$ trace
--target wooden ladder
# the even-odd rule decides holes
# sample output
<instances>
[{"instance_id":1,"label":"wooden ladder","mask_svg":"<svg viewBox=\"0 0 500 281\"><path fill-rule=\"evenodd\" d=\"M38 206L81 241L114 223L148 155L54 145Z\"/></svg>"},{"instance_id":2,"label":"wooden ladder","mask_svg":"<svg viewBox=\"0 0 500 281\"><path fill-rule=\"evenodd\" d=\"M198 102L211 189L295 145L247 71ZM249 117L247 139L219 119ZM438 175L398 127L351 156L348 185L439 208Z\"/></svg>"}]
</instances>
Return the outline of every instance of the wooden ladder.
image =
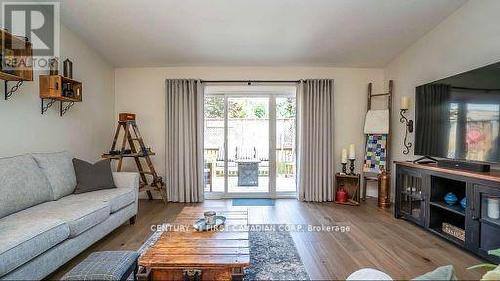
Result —
<instances>
[{"instance_id":1,"label":"wooden ladder","mask_svg":"<svg viewBox=\"0 0 500 281\"><path fill-rule=\"evenodd\" d=\"M129 113L130 118L123 118L120 113L120 120L117 127L113 141L110 153L104 154L101 157L118 161L117 170L119 173L122 169L123 159L127 157L133 157L138 169L141 179L139 191L146 191L149 199L152 199L151 191L155 191L159 192L164 202L167 203L167 197L163 180L157 173L151 160L150 156L155 154L146 147L135 120L135 115ZM122 127L124 131L124 136L121 144L121 148L119 151L115 151L117 143ZM144 170L140 158L144 159L149 169L148 171ZM148 176L152 176L152 182L148 183ZM130 152L126 150L127 142L130 148ZM134 142L138 143L139 147L138 148Z\"/></svg>"}]
</instances>

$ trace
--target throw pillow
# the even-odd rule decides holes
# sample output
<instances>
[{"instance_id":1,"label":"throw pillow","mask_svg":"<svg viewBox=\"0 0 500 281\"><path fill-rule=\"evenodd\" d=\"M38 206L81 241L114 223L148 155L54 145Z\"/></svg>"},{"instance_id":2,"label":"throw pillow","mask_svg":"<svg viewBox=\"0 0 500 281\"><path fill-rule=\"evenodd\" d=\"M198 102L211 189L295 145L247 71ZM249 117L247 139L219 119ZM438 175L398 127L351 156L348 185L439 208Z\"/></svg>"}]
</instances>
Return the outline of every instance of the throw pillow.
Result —
<instances>
[{"instance_id":1,"label":"throw pillow","mask_svg":"<svg viewBox=\"0 0 500 281\"><path fill-rule=\"evenodd\" d=\"M73 165L75 170L77 186L74 192L76 194L94 191L98 190L116 188L113 179L111 167L111 161L107 159L99 161L94 164L78 159L74 158L73 161Z\"/></svg>"}]
</instances>

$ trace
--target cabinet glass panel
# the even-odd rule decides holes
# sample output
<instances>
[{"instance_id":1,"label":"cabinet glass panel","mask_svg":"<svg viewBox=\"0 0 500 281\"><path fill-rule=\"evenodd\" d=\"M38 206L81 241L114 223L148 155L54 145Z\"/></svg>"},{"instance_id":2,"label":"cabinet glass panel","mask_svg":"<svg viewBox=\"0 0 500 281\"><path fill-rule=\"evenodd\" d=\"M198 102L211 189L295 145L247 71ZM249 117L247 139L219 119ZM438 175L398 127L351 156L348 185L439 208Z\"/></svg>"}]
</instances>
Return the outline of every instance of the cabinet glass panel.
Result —
<instances>
[{"instance_id":1,"label":"cabinet glass panel","mask_svg":"<svg viewBox=\"0 0 500 281\"><path fill-rule=\"evenodd\" d=\"M420 177L404 174L401 177L401 186L402 184L401 192L401 212L412 217L416 219L420 219L423 211L422 206L423 197L422 192L422 180Z\"/></svg>"},{"instance_id":2,"label":"cabinet glass panel","mask_svg":"<svg viewBox=\"0 0 500 281\"><path fill-rule=\"evenodd\" d=\"M480 249L485 252L491 250L500 248L500 196L486 193L480 193L481 202L480 211L481 209L480 216Z\"/></svg>"}]
</instances>

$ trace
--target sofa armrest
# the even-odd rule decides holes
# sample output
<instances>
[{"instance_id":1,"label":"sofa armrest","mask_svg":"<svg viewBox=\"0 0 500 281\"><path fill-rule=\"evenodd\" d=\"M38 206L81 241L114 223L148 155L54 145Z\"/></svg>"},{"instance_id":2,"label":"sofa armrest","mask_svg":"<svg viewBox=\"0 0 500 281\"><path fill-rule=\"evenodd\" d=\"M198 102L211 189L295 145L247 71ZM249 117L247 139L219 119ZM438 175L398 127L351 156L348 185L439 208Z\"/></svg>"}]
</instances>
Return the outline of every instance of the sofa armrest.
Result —
<instances>
[{"instance_id":1,"label":"sofa armrest","mask_svg":"<svg viewBox=\"0 0 500 281\"><path fill-rule=\"evenodd\" d=\"M116 187L119 188L133 188L138 191L139 189L139 174L135 172L113 172L113 179Z\"/></svg>"}]
</instances>

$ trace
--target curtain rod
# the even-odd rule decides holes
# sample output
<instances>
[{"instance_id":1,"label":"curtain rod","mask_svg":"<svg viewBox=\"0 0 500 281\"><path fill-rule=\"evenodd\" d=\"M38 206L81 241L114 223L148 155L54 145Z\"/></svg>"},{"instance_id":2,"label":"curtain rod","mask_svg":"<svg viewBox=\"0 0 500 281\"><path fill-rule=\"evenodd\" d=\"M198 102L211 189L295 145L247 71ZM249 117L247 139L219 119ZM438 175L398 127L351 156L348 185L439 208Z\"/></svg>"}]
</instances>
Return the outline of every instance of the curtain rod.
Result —
<instances>
[{"instance_id":1,"label":"curtain rod","mask_svg":"<svg viewBox=\"0 0 500 281\"><path fill-rule=\"evenodd\" d=\"M252 84L253 83L299 83L303 80L200 80L202 84L203 83L248 83L248 85Z\"/></svg>"},{"instance_id":2,"label":"curtain rod","mask_svg":"<svg viewBox=\"0 0 500 281\"><path fill-rule=\"evenodd\" d=\"M467 90L485 91L489 92L490 91L500 91L500 89L490 89L476 88L460 87L451 87L452 89Z\"/></svg>"}]
</instances>

